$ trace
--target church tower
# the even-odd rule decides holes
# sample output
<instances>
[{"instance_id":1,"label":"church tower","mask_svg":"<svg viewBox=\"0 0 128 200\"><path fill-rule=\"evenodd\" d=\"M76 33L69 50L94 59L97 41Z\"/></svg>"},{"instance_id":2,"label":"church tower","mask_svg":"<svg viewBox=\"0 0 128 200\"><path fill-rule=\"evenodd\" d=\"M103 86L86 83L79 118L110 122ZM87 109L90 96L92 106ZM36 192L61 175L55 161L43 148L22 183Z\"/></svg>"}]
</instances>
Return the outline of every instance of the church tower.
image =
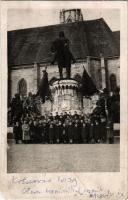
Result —
<instances>
[{"instance_id":1,"label":"church tower","mask_svg":"<svg viewBox=\"0 0 128 200\"><path fill-rule=\"evenodd\" d=\"M67 9L69 10L62 9L60 12L60 23L69 23L74 22L83 21L83 16L81 10L82 9Z\"/></svg>"}]
</instances>

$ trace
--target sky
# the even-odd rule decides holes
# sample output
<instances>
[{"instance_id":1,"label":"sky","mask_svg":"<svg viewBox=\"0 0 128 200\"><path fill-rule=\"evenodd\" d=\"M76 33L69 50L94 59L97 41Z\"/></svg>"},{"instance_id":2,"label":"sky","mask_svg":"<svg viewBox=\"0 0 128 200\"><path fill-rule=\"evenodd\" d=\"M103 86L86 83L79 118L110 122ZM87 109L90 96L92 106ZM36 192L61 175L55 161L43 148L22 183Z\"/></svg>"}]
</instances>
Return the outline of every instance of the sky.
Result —
<instances>
[{"instance_id":1,"label":"sky","mask_svg":"<svg viewBox=\"0 0 128 200\"><path fill-rule=\"evenodd\" d=\"M8 11L7 26L8 30L12 30L28 28L39 27L50 25L59 24L59 14L60 10L58 9L37 9L32 9L28 8L30 9L9 9ZM120 30L120 14L118 9L104 9L100 10L96 9L82 9L81 8L84 19L84 20L88 20L97 19L103 17L106 22L111 29L113 31Z\"/></svg>"}]
</instances>

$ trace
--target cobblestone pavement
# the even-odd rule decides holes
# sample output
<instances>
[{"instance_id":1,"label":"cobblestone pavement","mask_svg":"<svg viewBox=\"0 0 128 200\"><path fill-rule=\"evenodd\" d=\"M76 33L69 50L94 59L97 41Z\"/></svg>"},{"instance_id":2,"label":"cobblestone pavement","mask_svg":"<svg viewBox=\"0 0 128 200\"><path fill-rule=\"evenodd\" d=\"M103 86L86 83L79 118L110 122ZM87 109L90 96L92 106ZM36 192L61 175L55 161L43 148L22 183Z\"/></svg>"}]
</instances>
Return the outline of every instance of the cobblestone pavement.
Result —
<instances>
[{"instance_id":1,"label":"cobblestone pavement","mask_svg":"<svg viewBox=\"0 0 128 200\"><path fill-rule=\"evenodd\" d=\"M51 145L47 144L30 144L26 145L22 144L11 144L7 151L7 156L8 161L7 166L8 173L30 173L53 172L72 172L70 171L79 172L115 172L119 171L120 167L120 148L119 144L64 144L60 144L56 145L56 144Z\"/></svg>"}]
</instances>

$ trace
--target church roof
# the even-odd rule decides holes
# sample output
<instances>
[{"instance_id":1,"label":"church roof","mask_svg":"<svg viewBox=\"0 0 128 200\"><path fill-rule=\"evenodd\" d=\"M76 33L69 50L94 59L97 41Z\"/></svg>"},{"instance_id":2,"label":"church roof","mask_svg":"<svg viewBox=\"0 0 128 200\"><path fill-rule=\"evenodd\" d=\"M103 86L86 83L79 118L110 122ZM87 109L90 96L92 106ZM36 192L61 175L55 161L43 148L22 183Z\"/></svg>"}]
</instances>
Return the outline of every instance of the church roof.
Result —
<instances>
[{"instance_id":1,"label":"church roof","mask_svg":"<svg viewBox=\"0 0 128 200\"><path fill-rule=\"evenodd\" d=\"M73 54L76 59L83 59L87 56L91 56L98 57L102 54L104 57L108 57L119 56L120 52L119 47L119 32L112 32L111 30L102 18L100 19L78 22L63 24L41 27L25 29L10 31L8 31L8 65L14 67L20 65L27 65L31 64L35 62L39 63L42 62L51 62L53 56L51 52L51 45L53 41L57 38L60 31L64 31L65 35L70 41L70 47Z\"/></svg>"},{"instance_id":2,"label":"church roof","mask_svg":"<svg viewBox=\"0 0 128 200\"><path fill-rule=\"evenodd\" d=\"M113 33L116 40L117 45L119 50L120 50L120 31L114 31Z\"/></svg>"}]
</instances>

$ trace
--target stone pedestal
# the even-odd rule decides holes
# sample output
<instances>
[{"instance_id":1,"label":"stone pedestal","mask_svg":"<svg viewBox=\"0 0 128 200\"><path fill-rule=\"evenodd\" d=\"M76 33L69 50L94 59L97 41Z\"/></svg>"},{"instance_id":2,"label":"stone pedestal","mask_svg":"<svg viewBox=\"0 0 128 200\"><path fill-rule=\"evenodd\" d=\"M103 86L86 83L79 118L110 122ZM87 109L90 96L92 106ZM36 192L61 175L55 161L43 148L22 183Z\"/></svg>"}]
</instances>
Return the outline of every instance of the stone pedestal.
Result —
<instances>
[{"instance_id":1,"label":"stone pedestal","mask_svg":"<svg viewBox=\"0 0 128 200\"><path fill-rule=\"evenodd\" d=\"M80 90L79 85L77 81L73 79L62 79L54 82L51 87L52 99L52 101L48 100L46 100L44 104L41 104L41 113L42 115L47 114L49 115L51 111L55 116L56 112L59 114L63 112L74 114L74 113L76 110L79 115L82 111L85 114L93 113L92 112L96 106L96 103L98 99L98 95L94 95L89 98L83 97L82 96L80 93L79 88Z\"/></svg>"},{"instance_id":2,"label":"stone pedestal","mask_svg":"<svg viewBox=\"0 0 128 200\"><path fill-rule=\"evenodd\" d=\"M80 113L82 109L82 98L79 92L79 86L77 81L73 79L61 79L63 80L59 80L55 81L51 87L52 97L53 97L52 110L53 116L57 111L60 115L61 112L71 112L71 114L74 114L74 111L77 111L77 113Z\"/></svg>"}]
</instances>

